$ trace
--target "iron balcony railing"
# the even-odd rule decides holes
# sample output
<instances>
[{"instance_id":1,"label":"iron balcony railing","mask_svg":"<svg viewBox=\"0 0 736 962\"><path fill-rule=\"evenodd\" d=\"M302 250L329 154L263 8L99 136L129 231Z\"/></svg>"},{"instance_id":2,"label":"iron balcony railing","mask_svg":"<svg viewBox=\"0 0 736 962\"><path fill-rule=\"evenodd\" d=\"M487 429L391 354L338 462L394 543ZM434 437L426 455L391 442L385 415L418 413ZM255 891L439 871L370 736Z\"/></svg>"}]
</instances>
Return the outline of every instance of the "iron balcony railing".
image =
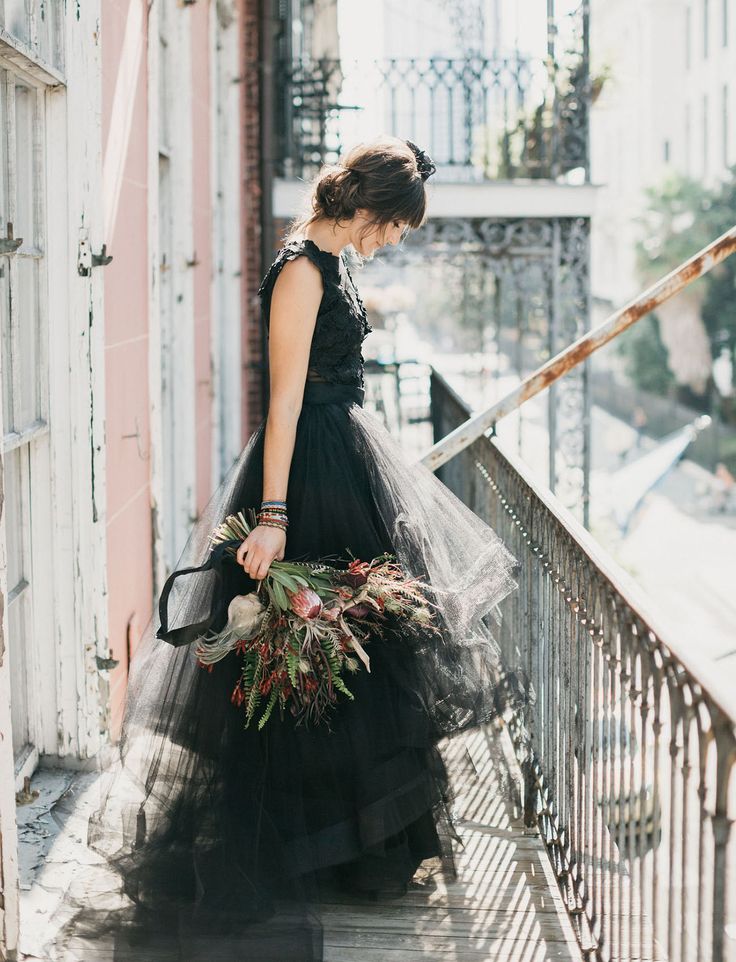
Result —
<instances>
[{"instance_id":1,"label":"iron balcony railing","mask_svg":"<svg viewBox=\"0 0 736 962\"><path fill-rule=\"evenodd\" d=\"M510 719L510 729L524 775L524 809L528 825L538 821L585 953L602 960L677 960L681 962L726 962L736 955L736 807L736 709L732 692L704 671L697 658L697 638L688 645L665 636L648 614L635 586L550 492L532 479L526 467L486 433L499 419L567 373L615 336L736 251L735 226L538 369L507 395L482 412L473 413L435 371L431 383L431 407L435 444L422 458L465 503L495 528L519 560L519 590L508 599L500 640L508 670L524 669L537 696L525 716Z\"/></svg>"},{"instance_id":2,"label":"iron balcony railing","mask_svg":"<svg viewBox=\"0 0 736 962\"><path fill-rule=\"evenodd\" d=\"M659 630L629 580L553 495L532 479L526 467L493 439L481 434L438 469L440 478L500 535L519 561L519 589L506 599L499 639L508 669L523 668L533 684L536 698L523 717L510 719L509 728L524 775L524 808L527 823L539 825L586 958L608 960L677 960L681 962L724 962L735 957L736 889L736 713L732 692L706 676L699 664L697 637L677 642ZM435 371L431 380L431 405L435 439L441 439L470 417L470 410Z\"/></svg>"},{"instance_id":3,"label":"iron balcony railing","mask_svg":"<svg viewBox=\"0 0 736 962\"><path fill-rule=\"evenodd\" d=\"M415 57L363 60L331 59L282 59L277 62L276 173L283 177L311 177L323 163L336 163L343 148L361 139L361 130L375 129L414 140L430 153L439 169L438 176L469 181L488 179L540 178L555 179L575 168L582 168L587 179L589 95L586 55L574 54L564 67L547 60L522 57Z\"/></svg>"},{"instance_id":4,"label":"iron balcony railing","mask_svg":"<svg viewBox=\"0 0 736 962\"><path fill-rule=\"evenodd\" d=\"M735 225L607 318L603 322L580 337L545 363L492 405L474 414L451 431L437 439L432 447L422 458L423 464L435 470L488 430L493 428L496 422L585 362L592 354L657 307L672 297L736 252L736 229Z\"/></svg>"}]
</instances>

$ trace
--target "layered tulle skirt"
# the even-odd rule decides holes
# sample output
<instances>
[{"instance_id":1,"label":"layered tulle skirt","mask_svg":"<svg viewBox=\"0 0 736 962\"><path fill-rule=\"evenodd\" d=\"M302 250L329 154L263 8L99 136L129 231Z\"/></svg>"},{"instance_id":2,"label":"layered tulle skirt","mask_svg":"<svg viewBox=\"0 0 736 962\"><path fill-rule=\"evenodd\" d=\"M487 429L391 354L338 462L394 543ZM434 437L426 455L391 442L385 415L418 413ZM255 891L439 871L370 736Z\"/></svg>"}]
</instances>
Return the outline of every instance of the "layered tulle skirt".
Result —
<instances>
[{"instance_id":1,"label":"layered tulle skirt","mask_svg":"<svg viewBox=\"0 0 736 962\"><path fill-rule=\"evenodd\" d=\"M453 847L459 842L452 825L453 779L440 750L443 740L516 708L529 694L522 680L502 667L494 634L501 618L501 602L515 587L515 560L495 533L450 492L430 471L405 459L400 443L364 408L361 388L308 381L297 427L287 493L289 523L284 560L327 560L338 566L391 551L408 575L421 576L431 588L441 634L396 621L369 642L370 667L349 677L354 700L340 699L325 724L308 727L276 712L262 730L245 725L244 710L229 699L242 667L235 651L206 671L195 659L193 643L175 647L160 637L163 622L170 637L195 639L202 624L222 628L233 596L255 590L256 585L234 560L207 570L212 529L229 514L262 503L265 420L260 424L197 521L178 562L163 611L153 616L132 661L121 740L102 758L101 801L89 824L89 843L104 859L118 887L77 897L77 910L54 946L56 958L76 958L71 945L112 943L117 958L215 959L236 962L318 962L323 958L320 903L330 891L359 898L401 895L422 863L451 872Z\"/></svg>"}]
</instances>

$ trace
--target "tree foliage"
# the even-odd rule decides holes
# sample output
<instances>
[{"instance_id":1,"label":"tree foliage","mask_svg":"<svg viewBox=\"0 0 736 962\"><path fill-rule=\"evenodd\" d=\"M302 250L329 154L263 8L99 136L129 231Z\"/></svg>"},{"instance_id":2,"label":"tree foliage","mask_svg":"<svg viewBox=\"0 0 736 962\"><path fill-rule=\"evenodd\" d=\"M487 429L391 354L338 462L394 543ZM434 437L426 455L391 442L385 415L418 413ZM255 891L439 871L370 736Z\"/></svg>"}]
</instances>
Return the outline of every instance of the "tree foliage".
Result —
<instances>
[{"instance_id":1,"label":"tree foliage","mask_svg":"<svg viewBox=\"0 0 736 962\"><path fill-rule=\"evenodd\" d=\"M660 186L645 189L646 209L638 219L642 229L636 252L637 267L642 283L647 286L669 272L736 224L736 165L729 170L729 176L712 190L692 178L672 174ZM692 284L692 290L701 296L700 314L707 333L712 358L717 358L725 347L736 370L736 257L730 257ZM672 376L667 366L667 352L663 350L656 313L647 324L640 322L620 340L620 351L629 359L629 374L643 388L664 390L672 382Z\"/></svg>"}]
</instances>

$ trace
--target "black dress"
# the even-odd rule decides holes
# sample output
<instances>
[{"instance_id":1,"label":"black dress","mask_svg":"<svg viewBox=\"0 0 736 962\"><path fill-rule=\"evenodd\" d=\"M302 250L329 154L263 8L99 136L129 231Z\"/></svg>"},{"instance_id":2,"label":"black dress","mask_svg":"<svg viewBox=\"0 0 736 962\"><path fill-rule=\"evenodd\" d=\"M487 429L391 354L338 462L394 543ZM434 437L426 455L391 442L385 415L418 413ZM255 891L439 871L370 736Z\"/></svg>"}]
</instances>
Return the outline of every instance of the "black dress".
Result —
<instances>
[{"instance_id":1,"label":"black dress","mask_svg":"<svg viewBox=\"0 0 736 962\"><path fill-rule=\"evenodd\" d=\"M323 958L320 904L328 892L373 898L404 892L419 866L446 869L453 857L452 782L439 748L442 739L487 721L524 694L502 671L492 627L500 621L499 602L517 586L513 576L516 561L493 531L453 495L429 470L405 460L400 444L364 407L363 340L371 329L345 260L304 238L281 248L259 287L266 326L274 283L286 261L305 255L321 270L324 291L315 327L287 489L289 524L285 553L286 560L328 559L338 565L392 551L409 575L420 575L433 587L442 637L397 622L369 644L371 668L349 678L355 699L340 701L325 724L309 729L276 712L262 731L244 727L244 711L229 701L241 664L234 652L208 671L197 665L192 644L173 647L156 634L194 640L205 622L221 628L232 596L254 590L256 584L232 561L207 570L209 532L229 513L262 503L265 417L198 520L177 565L166 601L167 625L154 616L132 661L121 740L104 761L104 796L89 826L89 842L121 880L126 899L113 907L78 898L81 910L67 926L56 951L71 939L113 940L117 958L213 959L243 962L315 962Z\"/></svg>"}]
</instances>

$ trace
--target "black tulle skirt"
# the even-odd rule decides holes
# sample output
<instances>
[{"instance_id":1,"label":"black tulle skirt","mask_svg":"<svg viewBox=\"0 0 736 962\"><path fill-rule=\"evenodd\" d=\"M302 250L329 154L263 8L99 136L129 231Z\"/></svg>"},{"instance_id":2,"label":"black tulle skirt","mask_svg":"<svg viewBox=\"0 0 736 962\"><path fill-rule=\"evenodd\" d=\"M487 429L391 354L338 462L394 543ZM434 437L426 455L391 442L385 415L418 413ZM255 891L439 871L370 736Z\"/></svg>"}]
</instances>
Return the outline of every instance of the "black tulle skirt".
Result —
<instances>
[{"instance_id":1,"label":"black tulle skirt","mask_svg":"<svg viewBox=\"0 0 736 962\"><path fill-rule=\"evenodd\" d=\"M121 738L102 759L101 801L89 823L89 845L104 857L105 884L100 866L68 896L76 910L55 942L53 958L92 958L95 944L119 959L223 960L229 962L318 962L324 958L320 906L335 895L371 899L404 893L420 865L451 873L453 846L459 842L452 825L453 779L441 750L443 740L517 707L526 696L524 684L503 669L493 632L501 617L500 603L515 587L515 560L495 533L422 466L406 461L399 443L363 405L362 388L308 381L298 423L287 493L289 520L285 559L344 563L392 552L408 574L422 576L433 588L443 636L398 623L369 642L371 669L350 676L354 700L339 701L326 724L308 727L276 712L262 730L245 726L244 710L229 700L242 666L234 651L207 671L197 664L192 643L175 647L158 637L163 619L152 618L132 662ZM254 590L256 585L234 560L207 571L210 532L227 514L262 503L265 418L197 521L176 569L195 568L177 578L166 600L167 629L187 629L208 621L221 628L232 596Z\"/></svg>"}]
</instances>

